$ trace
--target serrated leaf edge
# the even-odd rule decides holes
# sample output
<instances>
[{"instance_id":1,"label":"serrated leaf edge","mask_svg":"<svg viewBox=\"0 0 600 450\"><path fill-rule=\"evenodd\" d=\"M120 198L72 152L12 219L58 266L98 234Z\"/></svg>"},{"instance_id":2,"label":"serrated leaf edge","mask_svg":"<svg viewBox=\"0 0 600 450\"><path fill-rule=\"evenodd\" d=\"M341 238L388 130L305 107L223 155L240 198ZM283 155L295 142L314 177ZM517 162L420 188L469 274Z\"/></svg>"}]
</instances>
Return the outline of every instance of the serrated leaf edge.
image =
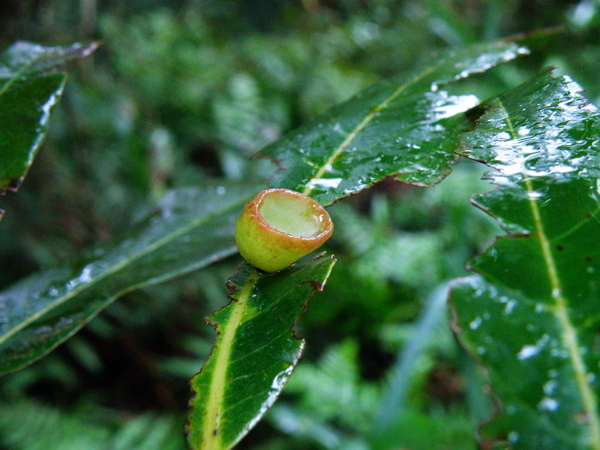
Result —
<instances>
[{"instance_id":1,"label":"serrated leaf edge","mask_svg":"<svg viewBox=\"0 0 600 450\"><path fill-rule=\"evenodd\" d=\"M204 320L214 327L217 335L213 348L207 360L200 371L194 378L200 375L211 358L217 358L211 377L209 390L210 396L204 413L201 436L203 440L198 447L191 447L197 450L216 450L232 448L249 432L276 400L279 395L279 391L273 392L262 405L260 414L247 424L232 443L224 445L221 441L221 434L219 429L220 419L222 414L221 407L225 394L227 369L236 335L235 331L242 322L246 311L246 306L255 286L263 276L270 276L253 267L252 271L241 287L236 287L232 282L233 276L228 284L231 291L228 297L231 301L221 309L232 308L224 330L219 329L219 324L210 320L210 316ZM307 297L306 302L311 298L315 291L322 291L330 275L336 260L333 255L326 256L324 252L317 255L312 259L327 258L329 261L329 269L321 281L307 280L301 284L310 284L312 289ZM307 309L305 304L303 311L290 327L289 331L296 340L300 341L300 348L290 366L278 377L281 385L283 386L296 366L304 349L304 340L298 337L292 328ZM193 411L194 400L199 396L196 391L194 396L190 401L190 405ZM189 433L191 411L188 416L186 429ZM223 341L218 341L220 335L223 335ZM242 270L244 266L240 266L238 273ZM193 442L187 441L192 446Z\"/></svg>"},{"instance_id":2,"label":"serrated leaf edge","mask_svg":"<svg viewBox=\"0 0 600 450\"><path fill-rule=\"evenodd\" d=\"M224 329L218 331L223 340L219 343L217 360L211 378L209 390L209 397L203 422L202 441L199 449L222 449L221 434L219 428L222 407L226 384L226 375L234 340L236 336L235 331L242 321L247 303L255 284L262 275L254 269L240 290L230 296L234 306Z\"/></svg>"},{"instance_id":3,"label":"serrated leaf edge","mask_svg":"<svg viewBox=\"0 0 600 450\"><path fill-rule=\"evenodd\" d=\"M355 128L351 131L340 145L336 148L332 154L318 169L315 173L308 181L301 192L309 197L314 189L314 180L320 180L332 167L335 162L349 146L356 136L364 129L365 129L378 113L383 110L395 99L411 85L416 83L441 67L441 64L435 64L417 74L411 79L402 84L389 96L367 114ZM488 64L487 66L483 65L481 67L463 71L456 75L452 81L458 81L473 74L483 72L497 64ZM515 46L505 50L513 50L514 54L505 57L504 62L522 55L528 54L528 49L524 47L513 44ZM430 90L435 93L442 85L449 84L449 81L443 82L437 81L432 83Z\"/></svg>"},{"instance_id":4,"label":"serrated leaf edge","mask_svg":"<svg viewBox=\"0 0 600 450\"><path fill-rule=\"evenodd\" d=\"M550 245L551 241L546 233L539 207L534 194L535 190L530 177L525 177L524 183L527 190L531 195L527 196L533 218L535 231L531 235L536 237L539 241L551 288L551 295L554 302L553 312L561 330L562 338L567 350L573 369L576 383L590 430L590 449L600 450L600 417L598 413L598 400L588 381L588 372L580 351L580 346L575 326L570 319L568 309L568 300L564 293L557 267ZM508 132L516 142L519 137L508 112L500 99L496 99L493 106L499 109L504 117Z\"/></svg>"}]
</instances>

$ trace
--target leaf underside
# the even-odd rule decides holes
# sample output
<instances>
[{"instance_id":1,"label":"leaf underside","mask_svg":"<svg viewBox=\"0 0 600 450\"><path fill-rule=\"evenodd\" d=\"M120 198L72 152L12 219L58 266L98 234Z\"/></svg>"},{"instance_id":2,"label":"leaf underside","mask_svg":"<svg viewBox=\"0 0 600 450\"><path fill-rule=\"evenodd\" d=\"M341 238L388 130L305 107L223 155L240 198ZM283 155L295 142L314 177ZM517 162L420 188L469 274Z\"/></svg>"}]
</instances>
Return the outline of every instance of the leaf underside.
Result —
<instances>
[{"instance_id":1,"label":"leaf underside","mask_svg":"<svg viewBox=\"0 0 600 450\"><path fill-rule=\"evenodd\" d=\"M497 219L508 234L499 238L491 248L469 263L475 274L454 284L450 295L457 335L463 344L486 369L491 387L500 402L499 414L481 428L482 440L488 443L504 441L514 448L583 449L600 449L600 414L598 402L600 383L598 331L600 327L600 145L600 113L580 93L581 88L567 78L554 78L547 72L517 88L488 102L487 110L473 132L465 134L462 141L465 156L484 162L495 169L488 176L500 187L473 199L476 205Z\"/></svg>"},{"instance_id":2,"label":"leaf underside","mask_svg":"<svg viewBox=\"0 0 600 450\"><path fill-rule=\"evenodd\" d=\"M429 186L438 182L450 172L449 166L455 161L459 134L467 128L469 123L462 113L478 103L478 99L471 95L452 96L441 88L476 73L483 72L500 63L508 61L528 51L512 43L499 41L469 47L443 55L411 73L382 82L360 93L348 101L334 108L260 152L258 156L274 160L279 167L271 181L271 187L292 189L310 196L322 204L327 205L370 186L386 177L396 176L398 180L419 185Z\"/></svg>"},{"instance_id":3,"label":"leaf underside","mask_svg":"<svg viewBox=\"0 0 600 450\"><path fill-rule=\"evenodd\" d=\"M243 204L250 199L248 186L220 186L174 190L167 194L153 213L127 236L117 242L100 245L90 250L76 263L70 266L37 274L23 280L0 293L0 374L16 370L32 362L50 351L77 331L117 297L136 288L160 282L205 266L236 252L233 234L235 221Z\"/></svg>"},{"instance_id":4,"label":"leaf underside","mask_svg":"<svg viewBox=\"0 0 600 450\"><path fill-rule=\"evenodd\" d=\"M192 448L218 450L232 447L251 429L276 399L294 368L303 350L304 342L294 336L291 328L305 311L307 301L314 291L322 289L335 261L332 256L322 255L312 260L303 260L282 271L271 274L260 272L248 263L244 263L237 274L230 281L231 303L207 318L217 331L217 340L209 358L200 372L190 382L195 395L191 403L192 409L187 426L188 442Z\"/></svg>"}]
</instances>

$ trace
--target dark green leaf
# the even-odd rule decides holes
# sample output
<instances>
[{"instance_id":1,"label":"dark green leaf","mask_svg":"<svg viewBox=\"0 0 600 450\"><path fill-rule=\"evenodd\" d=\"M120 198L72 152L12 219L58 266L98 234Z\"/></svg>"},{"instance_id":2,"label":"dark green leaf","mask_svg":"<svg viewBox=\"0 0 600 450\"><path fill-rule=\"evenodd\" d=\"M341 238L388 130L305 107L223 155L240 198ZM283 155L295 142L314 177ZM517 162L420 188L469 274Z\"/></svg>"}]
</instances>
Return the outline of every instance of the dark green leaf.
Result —
<instances>
[{"instance_id":1,"label":"dark green leaf","mask_svg":"<svg viewBox=\"0 0 600 450\"><path fill-rule=\"evenodd\" d=\"M274 159L281 168L272 179L272 186L296 190L311 196L324 205L330 204L343 197L357 192L388 176L396 175L399 180L420 185L433 185L449 173L449 165L456 160L457 135L467 127L466 119L461 113L479 103L475 96L452 96L440 89L444 86L512 59L527 51L513 43L497 42L473 46L441 56L415 72L380 83L362 92L347 102L334 108L261 152L259 156Z\"/></svg>"},{"instance_id":2,"label":"dark green leaf","mask_svg":"<svg viewBox=\"0 0 600 450\"><path fill-rule=\"evenodd\" d=\"M482 429L487 440L506 439L514 448L583 449L600 449L600 413L599 409L600 379L598 332L600 328L600 196L599 188L600 137L600 113L579 93L580 87L566 78L554 79L547 73L492 101L474 132L465 135L463 145L467 156L487 163L497 170L489 175L500 188L475 198L475 204L496 218L511 235L499 238L489 250L471 262L471 268L479 273L454 285L451 296L456 318L456 328L462 342L487 369L492 388L503 406L497 417Z\"/></svg>"},{"instance_id":3,"label":"dark green leaf","mask_svg":"<svg viewBox=\"0 0 600 450\"><path fill-rule=\"evenodd\" d=\"M275 401L298 361L305 344L290 330L305 310L307 300L316 289L321 290L335 262L334 257L322 255L313 260L297 262L283 271L265 275L246 263L230 281L232 303L207 318L216 328L217 340L210 356L199 374L192 379L191 383L195 396L191 403L192 409L188 425L188 440L192 448L216 450L231 448L247 433Z\"/></svg>"},{"instance_id":4,"label":"dark green leaf","mask_svg":"<svg viewBox=\"0 0 600 450\"><path fill-rule=\"evenodd\" d=\"M35 157L47 130L51 112L61 95L66 78L64 74L51 74L18 80L11 84L7 90L0 90L0 155L0 192L9 189L16 191L24 178Z\"/></svg>"},{"instance_id":5,"label":"dark green leaf","mask_svg":"<svg viewBox=\"0 0 600 450\"><path fill-rule=\"evenodd\" d=\"M0 294L0 373L17 370L44 355L73 334L118 296L137 288L162 281L205 266L236 251L233 239L233 228L242 205L250 199L248 186L220 186L201 189L185 189L168 193L153 214L137 229L132 230L130 237L113 244L99 246L89 251L78 265L44 272L25 279Z\"/></svg>"},{"instance_id":6,"label":"dark green leaf","mask_svg":"<svg viewBox=\"0 0 600 450\"><path fill-rule=\"evenodd\" d=\"M47 130L49 118L53 107L61 96L66 77L62 74L47 73L49 69L71 58L89 55L98 46L94 44L85 46L77 43L69 47L46 47L25 42L18 42L3 53L0 58L0 155L0 192L10 189L15 190L19 187L34 159Z\"/></svg>"}]
</instances>

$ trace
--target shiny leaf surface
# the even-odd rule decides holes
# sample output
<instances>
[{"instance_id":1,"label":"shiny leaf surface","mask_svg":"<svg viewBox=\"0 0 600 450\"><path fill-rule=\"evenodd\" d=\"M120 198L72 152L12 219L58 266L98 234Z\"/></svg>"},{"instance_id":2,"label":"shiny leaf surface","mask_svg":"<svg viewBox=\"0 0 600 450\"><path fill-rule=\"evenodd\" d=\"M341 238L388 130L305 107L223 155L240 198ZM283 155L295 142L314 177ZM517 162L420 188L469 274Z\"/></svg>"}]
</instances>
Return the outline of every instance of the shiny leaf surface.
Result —
<instances>
[{"instance_id":1,"label":"shiny leaf surface","mask_svg":"<svg viewBox=\"0 0 600 450\"><path fill-rule=\"evenodd\" d=\"M5 90L0 90L0 151L2 155L0 159L0 192L8 189L16 191L22 182L37 153L48 127L51 111L61 96L66 78L64 74L52 74L15 81Z\"/></svg>"},{"instance_id":2,"label":"shiny leaf surface","mask_svg":"<svg viewBox=\"0 0 600 450\"><path fill-rule=\"evenodd\" d=\"M499 238L491 248L471 262L470 267L479 274L455 283L451 295L457 334L465 346L486 369L492 389L500 401L498 415L482 429L483 438L489 442L504 441L514 448L583 449L600 449L600 379L598 333L600 326L600 197L599 187L600 168L600 113L580 93L581 88L567 78L554 79L546 73L520 87L490 101L475 130L465 135L462 144L467 156L484 162L496 169L489 176L500 188L475 198L475 204L495 217L509 234Z\"/></svg>"},{"instance_id":3,"label":"shiny leaf surface","mask_svg":"<svg viewBox=\"0 0 600 450\"><path fill-rule=\"evenodd\" d=\"M195 395L191 403L192 409L187 427L189 444L192 448L217 450L231 448L250 430L275 401L293 370L303 350L304 342L296 337L291 329L306 309L307 300L315 290L322 290L335 261L332 256L322 255L313 260L302 260L282 271L271 274L261 272L245 262L237 274L230 279L231 303L209 317L208 321L216 328L217 339L210 356L199 374L192 379L191 385Z\"/></svg>"},{"instance_id":4,"label":"shiny leaf surface","mask_svg":"<svg viewBox=\"0 0 600 450\"><path fill-rule=\"evenodd\" d=\"M86 56L98 46L77 44L69 47L46 47L25 42L18 42L5 51L0 57L0 155L0 192L10 189L15 190L19 187L32 163L47 130L49 120L52 109L61 96L66 78L64 74L48 73L51 68L72 58Z\"/></svg>"},{"instance_id":5,"label":"shiny leaf surface","mask_svg":"<svg viewBox=\"0 0 600 450\"><path fill-rule=\"evenodd\" d=\"M0 373L15 371L44 355L73 334L118 296L137 288L162 281L202 267L234 253L233 228L242 205L251 198L249 186L216 186L200 189L183 189L168 193L151 216L127 237L119 242L99 246L87 252L77 264L31 276L0 293Z\"/></svg>"},{"instance_id":6,"label":"shiny leaf surface","mask_svg":"<svg viewBox=\"0 0 600 450\"><path fill-rule=\"evenodd\" d=\"M258 155L275 160L279 167L271 182L272 187L280 187L299 191L326 205L359 191L386 177L394 175L401 181L421 185L433 185L449 173L449 165L456 160L457 135L469 125L461 113L476 105L479 99L471 95L453 96L442 90L444 86L485 70L525 53L525 49L513 43L495 42L470 47L441 56L413 72L380 83L360 93L345 103L331 109L321 116L264 150Z\"/></svg>"}]
</instances>

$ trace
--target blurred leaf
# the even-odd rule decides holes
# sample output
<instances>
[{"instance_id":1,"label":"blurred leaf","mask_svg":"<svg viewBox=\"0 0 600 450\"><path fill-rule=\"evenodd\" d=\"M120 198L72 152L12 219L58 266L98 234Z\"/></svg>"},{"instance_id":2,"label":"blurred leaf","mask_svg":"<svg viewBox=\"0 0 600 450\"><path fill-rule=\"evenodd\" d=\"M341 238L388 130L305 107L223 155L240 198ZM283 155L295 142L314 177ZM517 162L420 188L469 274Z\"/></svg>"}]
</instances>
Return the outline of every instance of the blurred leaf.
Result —
<instances>
[{"instance_id":1,"label":"blurred leaf","mask_svg":"<svg viewBox=\"0 0 600 450\"><path fill-rule=\"evenodd\" d=\"M49 69L71 58L87 55L97 48L96 44L85 46L79 43L69 47L46 47L25 42L18 42L5 51L0 57L0 152L3 156L0 160L0 193L8 190L17 190L33 161L47 130L49 118L53 107L61 96L66 78L65 74L47 73Z\"/></svg>"},{"instance_id":2,"label":"blurred leaf","mask_svg":"<svg viewBox=\"0 0 600 450\"><path fill-rule=\"evenodd\" d=\"M82 57L86 57L98 48L99 44L95 43L87 44L76 43L70 46L43 46L29 42L19 41L6 50L0 57L0 78L4 83L24 77L35 75L39 75L43 72L47 71L71 59Z\"/></svg>"},{"instance_id":3,"label":"blurred leaf","mask_svg":"<svg viewBox=\"0 0 600 450\"><path fill-rule=\"evenodd\" d=\"M149 217L127 237L118 242L99 246L87 252L78 264L37 274L20 281L0 294L0 373L14 371L36 360L68 338L117 297L136 288L166 280L202 267L234 253L236 249L233 239L233 228L242 205L249 200L253 191L246 186L217 186L198 189L191 188L172 191L165 196L154 214Z\"/></svg>"},{"instance_id":4,"label":"blurred leaf","mask_svg":"<svg viewBox=\"0 0 600 450\"><path fill-rule=\"evenodd\" d=\"M296 263L282 271L271 274L264 274L245 262L229 284L232 302L209 317L208 321L216 327L217 339L210 356L199 374L192 379L191 383L195 396L191 403L192 408L187 429L189 443L192 448L217 450L233 447L254 426L276 399L290 376L303 350L304 342L296 337L290 329L305 311L307 300L315 290L322 290L335 261L334 257L322 255L315 259Z\"/></svg>"},{"instance_id":5,"label":"blurred leaf","mask_svg":"<svg viewBox=\"0 0 600 450\"><path fill-rule=\"evenodd\" d=\"M600 415L598 401L600 390L600 348L598 344L600 288L600 196L598 179L600 175L600 113L580 93L581 88L567 78L554 79L547 73L491 101L475 130L465 135L462 143L466 155L491 165L495 170L490 176L499 189L476 197L475 204L496 218L509 235L498 238L491 248L471 262L470 267L479 274L459 281L453 287L451 295L458 337L487 370L492 388L503 407L496 417L482 428L483 436L488 441L506 440L516 448L541 448L600 449Z\"/></svg>"},{"instance_id":6,"label":"blurred leaf","mask_svg":"<svg viewBox=\"0 0 600 450\"><path fill-rule=\"evenodd\" d=\"M422 313L409 340L399 353L395 363L390 372L389 379L381 396L379 407L373 421L373 433L375 438L382 433L392 427L405 411L409 389L414 376L419 367L419 359L423 357L431 346L431 341L435 340L439 344L441 333L436 332L442 322L446 312L445 305L447 294L446 289L438 288L429 297Z\"/></svg>"},{"instance_id":7,"label":"blurred leaf","mask_svg":"<svg viewBox=\"0 0 600 450\"><path fill-rule=\"evenodd\" d=\"M67 409L61 409L34 401L21 399L14 402L4 402L0 407L0 443L4 448L33 450L53 448L64 450L76 450L80 449L93 450L111 449L122 450L134 449L139 450L160 448L166 450L178 450L186 448L184 439L180 432L180 417L171 415L142 414L130 417L107 408L83 403L72 405Z\"/></svg>"},{"instance_id":8,"label":"blurred leaf","mask_svg":"<svg viewBox=\"0 0 600 450\"><path fill-rule=\"evenodd\" d=\"M266 418L290 438L303 439L328 449L352 448L351 440L356 444L363 439L359 437L370 425L370 417L377 404L380 388L377 384L364 381L361 376L361 362L359 358L359 347L357 339L349 338L338 344L326 349L324 353L316 363L305 360L297 367L286 388L286 394L299 399L294 406L278 403ZM352 436L349 430L355 431L359 436ZM364 440L359 448L367 448Z\"/></svg>"},{"instance_id":9,"label":"blurred leaf","mask_svg":"<svg viewBox=\"0 0 600 450\"><path fill-rule=\"evenodd\" d=\"M453 96L440 89L444 86L488 69L502 62L510 60L528 51L513 43L495 42L470 47L446 54L413 73L382 82L362 92L347 102L336 107L260 152L259 156L275 159L280 169L271 180L272 187L281 187L301 191L325 205L357 192L388 176L395 175L401 181L422 185L433 185L449 173L449 165L456 160L457 135L466 129L467 119L461 113L476 105L479 100L473 95Z\"/></svg>"}]
</instances>

